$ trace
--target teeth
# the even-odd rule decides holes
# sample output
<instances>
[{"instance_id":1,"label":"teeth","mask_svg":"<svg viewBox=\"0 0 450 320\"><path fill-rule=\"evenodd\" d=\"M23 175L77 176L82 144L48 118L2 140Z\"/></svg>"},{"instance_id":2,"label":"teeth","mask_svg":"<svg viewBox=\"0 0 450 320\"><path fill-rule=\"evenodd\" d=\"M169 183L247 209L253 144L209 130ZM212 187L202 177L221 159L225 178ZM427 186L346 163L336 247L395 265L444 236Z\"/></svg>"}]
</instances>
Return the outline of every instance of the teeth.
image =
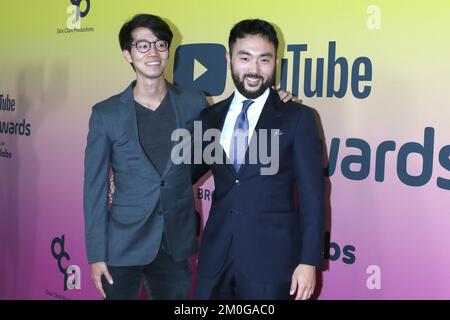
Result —
<instances>
[{"instance_id":1,"label":"teeth","mask_svg":"<svg viewBox=\"0 0 450 320\"><path fill-rule=\"evenodd\" d=\"M157 61L153 61L155 62L149 62L145 64L147 65L158 65L161 63Z\"/></svg>"}]
</instances>

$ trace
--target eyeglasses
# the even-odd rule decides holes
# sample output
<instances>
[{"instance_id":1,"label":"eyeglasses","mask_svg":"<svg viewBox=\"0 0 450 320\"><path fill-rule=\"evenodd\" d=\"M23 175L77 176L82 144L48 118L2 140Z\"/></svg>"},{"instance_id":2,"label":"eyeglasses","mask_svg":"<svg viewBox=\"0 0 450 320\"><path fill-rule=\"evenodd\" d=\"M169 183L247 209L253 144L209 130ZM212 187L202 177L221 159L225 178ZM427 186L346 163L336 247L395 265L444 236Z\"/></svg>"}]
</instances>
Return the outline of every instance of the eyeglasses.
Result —
<instances>
[{"instance_id":1,"label":"eyeglasses","mask_svg":"<svg viewBox=\"0 0 450 320\"><path fill-rule=\"evenodd\" d=\"M142 53L146 53L151 50L151 45L154 44L156 50L160 52L164 52L164 51L168 50L169 46L167 41L163 40L159 40L151 42L150 42L146 40L138 40L137 42L131 45L131 46L135 46L138 51Z\"/></svg>"}]
</instances>

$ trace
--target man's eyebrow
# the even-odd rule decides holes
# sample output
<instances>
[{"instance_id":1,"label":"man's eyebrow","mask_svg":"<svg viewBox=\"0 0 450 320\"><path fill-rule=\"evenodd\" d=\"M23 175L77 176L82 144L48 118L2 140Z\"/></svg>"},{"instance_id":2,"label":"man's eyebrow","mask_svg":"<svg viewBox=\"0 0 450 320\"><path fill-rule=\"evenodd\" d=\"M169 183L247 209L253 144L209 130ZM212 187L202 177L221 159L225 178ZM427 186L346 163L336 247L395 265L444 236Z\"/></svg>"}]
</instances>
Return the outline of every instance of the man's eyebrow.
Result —
<instances>
[{"instance_id":1,"label":"man's eyebrow","mask_svg":"<svg viewBox=\"0 0 450 320\"><path fill-rule=\"evenodd\" d=\"M271 57L275 56L273 54L269 52L264 52L266 53L263 53L257 56L262 57ZM244 50L239 50L237 54L240 55L252 55L252 54Z\"/></svg>"}]
</instances>

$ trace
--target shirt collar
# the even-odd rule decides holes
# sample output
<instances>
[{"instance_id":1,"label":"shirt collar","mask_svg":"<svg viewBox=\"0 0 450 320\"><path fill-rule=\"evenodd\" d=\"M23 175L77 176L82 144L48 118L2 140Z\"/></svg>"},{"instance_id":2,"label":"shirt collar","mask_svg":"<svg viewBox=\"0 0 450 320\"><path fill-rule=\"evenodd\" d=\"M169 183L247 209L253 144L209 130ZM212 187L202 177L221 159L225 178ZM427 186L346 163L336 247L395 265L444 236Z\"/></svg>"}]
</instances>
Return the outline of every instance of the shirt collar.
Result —
<instances>
[{"instance_id":1,"label":"shirt collar","mask_svg":"<svg viewBox=\"0 0 450 320\"><path fill-rule=\"evenodd\" d=\"M244 97L235 87L234 93L234 97L231 105L242 106L242 102L245 100L248 100L248 98ZM255 99L250 99L254 101L254 105L264 105L269 95L271 89L267 88L262 95L261 95Z\"/></svg>"}]
</instances>

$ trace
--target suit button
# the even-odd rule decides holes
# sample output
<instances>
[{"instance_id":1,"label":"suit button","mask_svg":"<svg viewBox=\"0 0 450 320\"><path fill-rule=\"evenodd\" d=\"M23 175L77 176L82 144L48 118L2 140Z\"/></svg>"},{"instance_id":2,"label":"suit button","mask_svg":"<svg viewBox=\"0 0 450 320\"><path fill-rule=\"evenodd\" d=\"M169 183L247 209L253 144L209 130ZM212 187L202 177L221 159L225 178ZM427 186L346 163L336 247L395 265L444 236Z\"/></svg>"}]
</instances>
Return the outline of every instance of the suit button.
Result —
<instances>
[{"instance_id":1,"label":"suit button","mask_svg":"<svg viewBox=\"0 0 450 320\"><path fill-rule=\"evenodd\" d=\"M160 183L160 186L163 187L164 187L165 183L165 182L163 179Z\"/></svg>"},{"instance_id":2,"label":"suit button","mask_svg":"<svg viewBox=\"0 0 450 320\"><path fill-rule=\"evenodd\" d=\"M229 209L229 213L233 213L233 209L231 209L233 208Z\"/></svg>"},{"instance_id":3,"label":"suit button","mask_svg":"<svg viewBox=\"0 0 450 320\"><path fill-rule=\"evenodd\" d=\"M161 216L162 214L163 216L163 211L159 209L157 212L157 214Z\"/></svg>"}]
</instances>

